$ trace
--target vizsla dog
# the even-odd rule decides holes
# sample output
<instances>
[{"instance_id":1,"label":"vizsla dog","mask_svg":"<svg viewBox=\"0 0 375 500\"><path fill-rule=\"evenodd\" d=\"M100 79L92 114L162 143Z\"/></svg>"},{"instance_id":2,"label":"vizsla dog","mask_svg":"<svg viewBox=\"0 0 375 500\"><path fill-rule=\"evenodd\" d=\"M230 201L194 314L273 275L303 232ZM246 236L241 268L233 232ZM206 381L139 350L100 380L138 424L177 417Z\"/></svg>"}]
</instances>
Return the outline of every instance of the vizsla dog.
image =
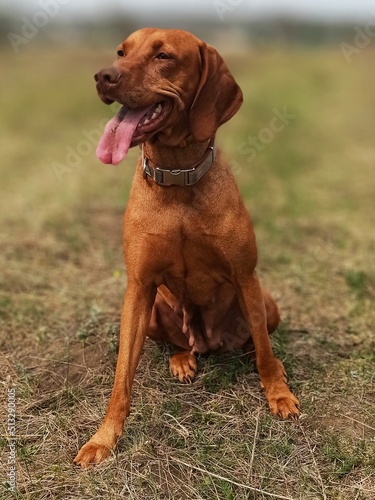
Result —
<instances>
[{"instance_id":1,"label":"vizsla dog","mask_svg":"<svg viewBox=\"0 0 375 500\"><path fill-rule=\"evenodd\" d=\"M124 253L127 266L128 282L121 318L120 344L113 390L105 418L99 429L77 454L75 461L83 467L99 463L108 457L122 433L125 419L129 413L132 383L146 337L177 346L177 351L170 359L170 371L181 381L191 381L197 370L195 354L213 351L222 352L235 349L251 350L255 347L257 369L271 412L283 418L299 416L298 401L288 388L284 366L273 354L269 336L277 327L279 320L278 309L271 296L261 288L256 274L257 250L252 224L229 167L220 151L215 149L214 140L217 129L237 112L242 102L242 92L217 51L188 32L147 28L133 33L118 47L116 63L95 75L98 94L104 103L110 104L116 101L122 104L121 111L107 124L97 150L98 158L105 163L117 164L122 161L130 147L141 145L142 153L138 163L124 220Z\"/></svg>"}]
</instances>

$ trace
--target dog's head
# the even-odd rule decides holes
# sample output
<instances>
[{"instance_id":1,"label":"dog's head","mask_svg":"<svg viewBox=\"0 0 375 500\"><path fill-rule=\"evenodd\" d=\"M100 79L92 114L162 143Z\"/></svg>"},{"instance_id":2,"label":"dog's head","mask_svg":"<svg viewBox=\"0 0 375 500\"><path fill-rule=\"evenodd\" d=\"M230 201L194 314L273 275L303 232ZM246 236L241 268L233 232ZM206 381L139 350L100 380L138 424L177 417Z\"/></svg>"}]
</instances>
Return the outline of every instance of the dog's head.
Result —
<instances>
[{"instance_id":1,"label":"dog's head","mask_svg":"<svg viewBox=\"0 0 375 500\"><path fill-rule=\"evenodd\" d=\"M232 117L238 110L242 102L242 93L223 60L214 47L207 45L192 34L181 30L165 30L153 28L145 28L131 34L117 49L117 61L110 67L99 71L95 76L98 94L107 105L116 101L122 104L120 111L107 125L97 150L98 158L105 163L118 164L125 156L129 148L149 140L156 140L165 145L176 146L190 135L198 142L203 142L214 136L218 127Z\"/></svg>"}]
</instances>

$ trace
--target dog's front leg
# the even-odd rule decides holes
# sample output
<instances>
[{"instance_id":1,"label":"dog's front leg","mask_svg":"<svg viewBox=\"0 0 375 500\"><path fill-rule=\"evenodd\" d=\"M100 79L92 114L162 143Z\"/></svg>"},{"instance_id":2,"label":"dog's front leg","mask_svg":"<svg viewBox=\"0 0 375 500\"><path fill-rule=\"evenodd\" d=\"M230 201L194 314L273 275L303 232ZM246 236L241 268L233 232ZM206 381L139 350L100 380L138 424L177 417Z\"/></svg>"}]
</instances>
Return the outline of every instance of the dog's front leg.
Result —
<instances>
[{"instance_id":1,"label":"dog's front leg","mask_svg":"<svg viewBox=\"0 0 375 500\"><path fill-rule=\"evenodd\" d=\"M137 283L129 282L125 296L121 319L120 336L120 343L114 385L106 415L99 429L81 449L73 461L83 467L101 462L109 456L123 432L124 421L129 413L132 384L143 346L151 315L152 307L155 298L156 288L152 286L142 287Z\"/></svg>"},{"instance_id":2,"label":"dog's front leg","mask_svg":"<svg viewBox=\"0 0 375 500\"><path fill-rule=\"evenodd\" d=\"M267 321L266 310L262 291L255 270L251 275L241 280L237 285L237 290L243 312L249 323L256 353L256 363L260 378L262 387L264 388L271 412L283 418L296 417L300 414L298 407L299 401L290 390L287 384L286 373L282 362L275 357L273 353L267 329Z\"/></svg>"}]
</instances>

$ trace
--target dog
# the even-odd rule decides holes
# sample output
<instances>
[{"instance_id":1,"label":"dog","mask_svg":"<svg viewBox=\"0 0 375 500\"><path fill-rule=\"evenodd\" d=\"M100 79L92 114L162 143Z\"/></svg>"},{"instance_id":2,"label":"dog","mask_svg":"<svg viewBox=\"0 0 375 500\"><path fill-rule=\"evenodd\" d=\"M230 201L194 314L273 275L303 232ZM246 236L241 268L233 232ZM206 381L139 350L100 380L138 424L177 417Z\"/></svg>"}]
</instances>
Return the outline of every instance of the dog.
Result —
<instances>
[{"instance_id":1,"label":"dog","mask_svg":"<svg viewBox=\"0 0 375 500\"><path fill-rule=\"evenodd\" d=\"M101 70L95 76L98 95L105 104L120 103L122 108L107 125L97 148L97 155L103 163L116 165L122 161L130 148L138 145L142 148L124 218L124 254L127 267L128 281L121 317L120 342L114 385L105 418L99 429L80 450L74 461L84 467L101 462L109 456L123 432L124 422L129 413L132 384L146 336L158 342L168 342L178 348L170 359L170 372L182 382L191 382L197 371L196 354L213 351L222 352L238 349L248 352L255 349L257 370L272 414L285 418L299 416L299 402L288 387L283 364L274 356L269 337L279 324L278 309L270 294L261 288L256 272L257 248L251 220L242 200L230 169L221 152L214 144L216 130L237 112L243 102L242 92L217 50L186 31L146 28L134 32L118 47L116 60L112 66Z\"/></svg>"}]
</instances>

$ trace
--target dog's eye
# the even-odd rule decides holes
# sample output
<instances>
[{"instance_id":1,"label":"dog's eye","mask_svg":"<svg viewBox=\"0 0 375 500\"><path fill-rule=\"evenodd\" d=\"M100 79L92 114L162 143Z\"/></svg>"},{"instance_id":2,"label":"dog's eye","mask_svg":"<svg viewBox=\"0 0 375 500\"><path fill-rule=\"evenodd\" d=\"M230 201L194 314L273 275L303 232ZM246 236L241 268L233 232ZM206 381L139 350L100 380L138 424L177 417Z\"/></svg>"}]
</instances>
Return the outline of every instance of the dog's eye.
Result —
<instances>
[{"instance_id":1,"label":"dog's eye","mask_svg":"<svg viewBox=\"0 0 375 500\"><path fill-rule=\"evenodd\" d=\"M117 54L119 57L124 57L125 55L124 51L123 50L119 50L118 49Z\"/></svg>"},{"instance_id":2,"label":"dog's eye","mask_svg":"<svg viewBox=\"0 0 375 500\"><path fill-rule=\"evenodd\" d=\"M156 58L159 59L168 59L172 58L168 55L162 52L158 54L157 54Z\"/></svg>"}]
</instances>

